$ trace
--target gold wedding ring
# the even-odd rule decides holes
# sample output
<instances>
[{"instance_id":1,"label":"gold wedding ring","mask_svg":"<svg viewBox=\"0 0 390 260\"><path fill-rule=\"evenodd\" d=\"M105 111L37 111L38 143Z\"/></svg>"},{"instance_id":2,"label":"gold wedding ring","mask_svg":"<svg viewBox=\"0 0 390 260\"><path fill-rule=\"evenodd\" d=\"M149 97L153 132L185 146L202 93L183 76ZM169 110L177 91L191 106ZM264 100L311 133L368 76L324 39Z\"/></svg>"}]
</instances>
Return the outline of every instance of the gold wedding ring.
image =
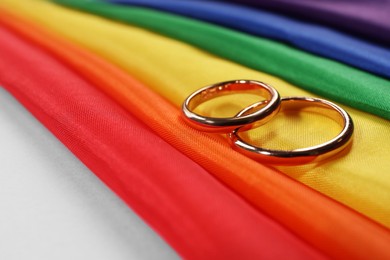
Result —
<instances>
[{"instance_id":1,"label":"gold wedding ring","mask_svg":"<svg viewBox=\"0 0 390 260\"><path fill-rule=\"evenodd\" d=\"M252 145L242 139L239 135L239 132L243 129L237 128L229 134L229 140L234 149L248 156L257 160L276 165L297 165L310 163L319 161L332 156L339 152L348 146L352 139L354 128L354 126L351 118L347 112L333 103L323 99L303 97L284 97L282 99L280 112L295 111L301 111L311 107L316 108L316 112L321 113L329 117L338 123L343 128L337 136L330 140L321 144L305 148L290 150L281 150L267 149ZM263 106L262 102L259 102L248 107L241 111L237 116L242 116L256 109L257 106Z\"/></svg>"},{"instance_id":2,"label":"gold wedding ring","mask_svg":"<svg viewBox=\"0 0 390 260\"><path fill-rule=\"evenodd\" d=\"M228 133L229 141L233 148L247 156L265 163L275 165L297 165L310 163L319 161L332 156L341 151L351 143L354 127L352 120L348 113L340 107L329 101L320 98L298 97L288 97L280 98L279 94L273 87L261 82L250 80L235 80L214 84L201 89L195 92L186 99L182 107L184 117L189 124L196 129L208 132L221 133ZM279 112L300 111L313 111L324 115L336 121L342 128L341 132L336 136L330 140L321 144L299 149L287 150L268 149L256 146L245 141L240 137L239 133L264 124L270 120ZM217 97L237 93L250 93L258 95L265 99L249 106L239 112L235 117L221 118L217 118L204 116L194 113L193 110L202 103Z\"/></svg>"},{"instance_id":3,"label":"gold wedding ring","mask_svg":"<svg viewBox=\"0 0 390 260\"><path fill-rule=\"evenodd\" d=\"M182 109L186 122L195 128L206 132L223 133L228 133L239 127L244 127L244 129L249 129L265 123L273 117L279 111L280 105L280 95L275 89L267 84L258 81L250 80L232 80L207 86L191 94L183 103ZM261 108L245 114L246 115L225 118L207 117L193 112L196 107L205 102L211 99L225 95L240 94L242 93L255 94L266 100L265 105Z\"/></svg>"}]
</instances>

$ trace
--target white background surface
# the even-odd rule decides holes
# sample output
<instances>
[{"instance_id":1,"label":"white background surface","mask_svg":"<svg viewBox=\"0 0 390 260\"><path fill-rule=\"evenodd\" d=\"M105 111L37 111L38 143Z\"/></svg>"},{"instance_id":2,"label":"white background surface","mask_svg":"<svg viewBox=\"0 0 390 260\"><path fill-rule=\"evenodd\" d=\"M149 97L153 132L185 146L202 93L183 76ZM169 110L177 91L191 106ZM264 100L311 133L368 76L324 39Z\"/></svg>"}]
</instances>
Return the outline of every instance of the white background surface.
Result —
<instances>
[{"instance_id":1,"label":"white background surface","mask_svg":"<svg viewBox=\"0 0 390 260\"><path fill-rule=\"evenodd\" d=\"M8 93L0 86L0 259L131 259L178 259L176 253L145 224L110 190L91 172L61 143Z\"/></svg>"}]
</instances>

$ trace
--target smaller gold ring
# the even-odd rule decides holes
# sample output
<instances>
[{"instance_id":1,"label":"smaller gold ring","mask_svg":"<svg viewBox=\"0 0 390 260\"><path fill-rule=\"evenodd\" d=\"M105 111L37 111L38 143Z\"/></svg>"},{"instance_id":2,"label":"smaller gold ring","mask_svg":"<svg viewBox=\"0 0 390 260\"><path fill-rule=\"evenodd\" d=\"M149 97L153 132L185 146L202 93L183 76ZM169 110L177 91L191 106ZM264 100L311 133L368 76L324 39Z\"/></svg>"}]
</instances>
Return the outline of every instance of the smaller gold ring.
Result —
<instances>
[{"instance_id":1,"label":"smaller gold ring","mask_svg":"<svg viewBox=\"0 0 390 260\"><path fill-rule=\"evenodd\" d=\"M322 144L309 147L292 150L277 150L261 148L250 144L241 139L237 132L242 131L242 128L238 128L229 134L229 141L234 149L252 158L268 164L279 165L297 165L310 163L319 161L334 155L348 146L352 139L354 128L353 121L347 112L333 103L319 98L295 97L286 97L281 99L281 107L280 111L298 111L307 106L314 106L331 111L331 118L337 122L342 126L341 132L334 138ZM264 105L264 102L258 102L244 109L237 114L237 116L241 116L254 110L258 107Z\"/></svg>"},{"instance_id":2,"label":"smaller gold ring","mask_svg":"<svg viewBox=\"0 0 390 260\"><path fill-rule=\"evenodd\" d=\"M184 118L188 124L195 128L206 132L223 133L228 133L239 127L243 127L247 129L263 124L272 118L279 111L280 105L280 96L276 89L267 84L258 81L250 80L232 80L211 85L198 90L189 96L183 103L182 108ZM211 99L225 95L238 94L240 93L248 93L257 95L265 98L264 106L262 108L255 111L233 117L219 118L203 116L192 111L199 105Z\"/></svg>"}]
</instances>

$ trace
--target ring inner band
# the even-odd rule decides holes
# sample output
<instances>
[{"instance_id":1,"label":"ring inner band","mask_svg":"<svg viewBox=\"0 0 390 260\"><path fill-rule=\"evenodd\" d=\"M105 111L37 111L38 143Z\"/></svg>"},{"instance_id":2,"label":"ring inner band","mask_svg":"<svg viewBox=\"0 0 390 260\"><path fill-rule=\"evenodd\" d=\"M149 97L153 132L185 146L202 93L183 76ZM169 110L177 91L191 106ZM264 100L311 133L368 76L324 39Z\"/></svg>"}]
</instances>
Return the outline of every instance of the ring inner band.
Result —
<instances>
[{"instance_id":1,"label":"ring inner band","mask_svg":"<svg viewBox=\"0 0 390 260\"><path fill-rule=\"evenodd\" d=\"M192 98L188 105L188 108L193 111L201 104L217 97L235 94L252 94L263 97L267 100L271 99L272 93L268 89L260 88L258 84L248 83L242 84L244 83L230 83L223 85L217 85L203 90Z\"/></svg>"}]
</instances>

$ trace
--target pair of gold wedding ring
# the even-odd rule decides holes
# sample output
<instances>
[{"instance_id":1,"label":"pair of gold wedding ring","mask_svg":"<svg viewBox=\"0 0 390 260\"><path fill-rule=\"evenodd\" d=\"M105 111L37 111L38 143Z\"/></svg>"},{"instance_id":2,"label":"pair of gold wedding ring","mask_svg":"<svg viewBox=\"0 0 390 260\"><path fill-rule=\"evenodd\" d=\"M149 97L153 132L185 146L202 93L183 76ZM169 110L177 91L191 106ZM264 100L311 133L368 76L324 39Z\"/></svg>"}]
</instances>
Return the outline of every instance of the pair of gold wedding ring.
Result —
<instances>
[{"instance_id":1,"label":"pair of gold wedding ring","mask_svg":"<svg viewBox=\"0 0 390 260\"><path fill-rule=\"evenodd\" d=\"M294 165L305 164L319 161L334 155L348 146L352 139L353 132L354 128L352 120L347 112L338 106L324 99L304 97L285 97L281 98L277 90L269 85L258 81L250 80L232 80L211 85L198 90L189 96L184 102L182 108L183 114L186 122L196 129L207 132L218 133L228 133L229 141L233 148L247 156L266 163L276 165ZM280 150L268 149L252 145L241 138L238 133L263 125L274 117L279 111L297 111L309 106L313 106L319 108L324 114L337 122L342 128L341 132L334 138L322 144L293 150ZM199 105L209 100L222 96L242 93L246 93L258 95L264 99L247 107L240 111L233 117L220 118L204 116L193 112Z\"/></svg>"}]
</instances>

